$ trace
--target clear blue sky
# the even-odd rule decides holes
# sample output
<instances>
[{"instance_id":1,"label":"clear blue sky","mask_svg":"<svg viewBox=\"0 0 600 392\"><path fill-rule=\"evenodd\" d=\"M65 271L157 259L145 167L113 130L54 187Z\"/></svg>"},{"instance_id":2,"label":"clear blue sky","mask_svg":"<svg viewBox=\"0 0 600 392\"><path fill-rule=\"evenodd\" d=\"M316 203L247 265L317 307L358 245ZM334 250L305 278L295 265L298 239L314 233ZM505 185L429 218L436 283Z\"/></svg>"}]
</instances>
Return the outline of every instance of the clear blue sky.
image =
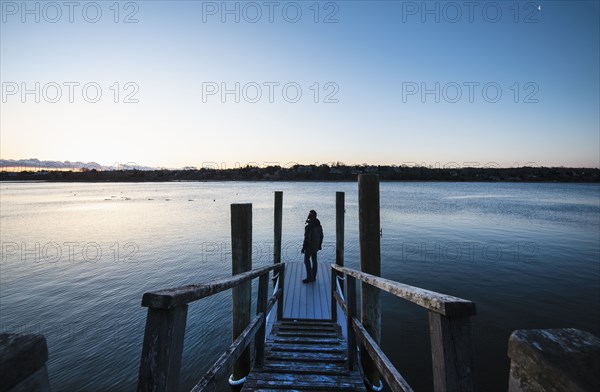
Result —
<instances>
[{"instance_id":1,"label":"clear blue sky","mask_svg":"<svg viewBox=\"0 0 600 392\"><path fill-rule=\"evenodd\" d=\"M198 166L211 162L227 165L343 162L349 164L501 165L580 166L600 166L600 58L599 3L579 1L501 2L312 1L226 2L182 1L168 2L156 1L114 2L76 2L72 9L60 2L18 2L2 1L0 64L2 87L0 156L4 159L76 160L169 167ZM220 94L224 88L234 91L239 82L239 93Z\"/></svg>"}]
</instances>

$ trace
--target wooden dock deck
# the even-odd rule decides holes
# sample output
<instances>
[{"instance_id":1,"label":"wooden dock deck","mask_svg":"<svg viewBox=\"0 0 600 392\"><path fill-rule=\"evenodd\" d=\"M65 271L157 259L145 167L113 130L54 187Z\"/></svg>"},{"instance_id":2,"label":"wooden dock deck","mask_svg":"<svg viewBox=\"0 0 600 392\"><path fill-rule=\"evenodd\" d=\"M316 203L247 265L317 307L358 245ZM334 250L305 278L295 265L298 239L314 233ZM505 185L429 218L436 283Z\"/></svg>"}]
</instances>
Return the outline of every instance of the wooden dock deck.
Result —
<instances>
[{"instance_id":1,"label":"wooden dock deck","mask_svg":"<svg viewBox=\"0 0 600 392\"><path fill-rule=\"evenodd\" d=\"M306 284L302 282L306 275L304 263L300 262L286 263L284 297L283 317L287 319L298 319L327 320L331 320L331 272L330 263L323 262L319 262L316 281Z\"/></svg>"},{"instance_id":2,"label":"wooden dock deck","mask_svg":"<svg viewBox=\"0 0 600 392\"><path fill-rule=\"evenodd\" d=\"M380 347L380 290L426 309L429 314L434 390L472 392L476 390L470 332L470 318L476 314L474 302L381 278L380 261L379 181L377 175L359 175L360 271L344 267L344 192L336 192L336 260L320 260L316 282L304 284L305 268L303 263L283 263L281 256L282 214L282 191L275 192L273 264L252 269L252 204L231 204L232 250L232 276L208 282L148 292L142 296L142 306L148 308L138 380L138 391L158 390L173 391L178 390L188 309L189 304L227 290L232 290L232 343L193 388L193 392L214 391L228 374L230 384L241 385L247 391L320 390L366 391L365 385L381 387L384 379L391 391L413 391ZM256 295L256 314L252 316L252 282L258 280ZM343 282L343 290L332 290L332 273ZM360 303L357 299L357 284L360 283ZM275 288L268 282L271 276L275 282ZM356 362L359 355L361 366Z\"/></svg>"}]
</instances>

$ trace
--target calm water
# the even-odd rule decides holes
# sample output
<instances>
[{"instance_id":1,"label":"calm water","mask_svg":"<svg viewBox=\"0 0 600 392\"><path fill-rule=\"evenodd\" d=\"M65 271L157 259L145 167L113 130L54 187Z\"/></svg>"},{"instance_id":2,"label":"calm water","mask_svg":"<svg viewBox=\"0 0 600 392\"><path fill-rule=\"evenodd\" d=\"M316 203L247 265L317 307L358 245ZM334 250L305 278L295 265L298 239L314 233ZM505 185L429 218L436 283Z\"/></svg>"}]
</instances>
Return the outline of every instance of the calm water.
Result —
<instances>
[{"instance_id":1,"label":"calm water","mask_svg":"<svg viewBox=\"0 0 600 392\"><path fill-rule=\"evenodd\" d=\"M53 391L135 391L146 311L139 305L144 291L206 281L230 274L229 203L253 202L254 267L271 264L273 191L284 190L283 233L284 261L301 261L302 225L309 209L317 210L325 231L325 246L320 260L335 260L335 191L346 191L346 266L358 268L358 216L356 183L228 183L92 184L0 183L1 199L0 331L46 334L50 353L48 367ZM508 372L507 343L511 330L525 328L577 327L600 336L600 188L599 184L381 183L382 275L391 279L472 300L477 304L478 314L472 320L479 389L483 391L506 391ZM416 390L431 390L431 364L426 311L384 294L383 307L382 348ZM182 386L189 390L230 342L229 292L190 305L186 334Z\"/></svg>"}]
</instances>

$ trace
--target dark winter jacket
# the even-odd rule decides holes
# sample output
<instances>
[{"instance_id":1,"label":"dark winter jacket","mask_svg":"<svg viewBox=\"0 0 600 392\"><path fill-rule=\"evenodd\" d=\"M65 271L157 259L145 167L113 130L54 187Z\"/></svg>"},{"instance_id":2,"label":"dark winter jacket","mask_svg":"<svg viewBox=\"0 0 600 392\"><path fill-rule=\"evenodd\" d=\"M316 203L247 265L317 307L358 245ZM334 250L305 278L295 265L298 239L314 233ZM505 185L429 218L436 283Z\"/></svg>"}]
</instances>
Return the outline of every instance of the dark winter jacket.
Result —
<instances>
[{"instance_id":1,"label":"dark winter jacket","mask_svg":"<svg viewBox=\"0 0 600 392\"><path fill-rule=\"evenodd\" d=\"M314 253L322 249L323 236L323 232L322 227L318 219L315 218L308 221L310 222L305 226L304 240L303 245L303 250L308 253Z\"/></svg>"}]
</instances>

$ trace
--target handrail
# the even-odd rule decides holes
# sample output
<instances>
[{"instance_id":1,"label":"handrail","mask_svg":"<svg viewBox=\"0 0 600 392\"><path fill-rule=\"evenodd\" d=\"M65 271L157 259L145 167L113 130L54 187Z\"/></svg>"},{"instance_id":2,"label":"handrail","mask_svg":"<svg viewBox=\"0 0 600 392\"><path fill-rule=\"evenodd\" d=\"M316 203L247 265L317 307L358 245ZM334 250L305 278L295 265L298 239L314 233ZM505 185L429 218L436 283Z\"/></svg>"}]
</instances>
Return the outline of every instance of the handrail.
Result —
<instances>
[{"instance_id":1,"label":"handrail","mask_svg":"<svg viewBox=\"0 0 600 392\"><path fill-rule=\"evenodd\" d=\"M344 274L349 275L361 281L385 291L398 297L445 316L451 317L458 316L462 317L476 315L476 310L475 303L456 297L404 284L362 272L332 264L331 267L335 270Z\"/></svg>"},{"instance_id":2,"label":"handrail","mask_svg":"<svg viewBox=\"0 0 600 392\"><path fill-rule=\"evenodd\" d=\"M244 273L206 283L193 285L189 285L149 292L144 294L142 300L142 306L151 308L166 309L170 309L180 305L187 304L237 286L249 280L251 280L265 273L282 268L283 263L278 263L273 265L255 269Z\"/></svg>"},{"instance_id":3,"label":"handrail","mask_svg":"<svg viewBox=\"0 0 600 392\"><path fill-rule=\"evenodd\" d=\"M475 315L475 303L463 299L407 285L351 269L332 264L332 275L342 274L346 277L345 298L338 292L336 285L332 283L332 297L342 308L346 317L348 340L348 368L353 371L357 348L357 340L362 346L361 355L369 355L392 391L412 391L410 386L397 370L365 328L356 314L356 280L360 281L385 291L429 310L429 324L433 370L434 391L461 392L471 392L476 390L470 332L470 316Z\"/></svg>"},{"instance_id":4,"label":"handrail","mask_svg":"<svg viewBox=\"0 0 600 392\"><path fill-rule=\"evenodd\" d=\"M256 361L260 365L264 356L264 348L266 316L276 304L283 302L283 291L285 264L280 263L260 268L208 283L167 289L144 294L142 304L148 308L138 383L138 391L155 390L174 391L178 389L188 304L200 299L240 285L259 276L258 297L256 315L243 331L194 388L195 391L214 387L216 377L237 362L253 340L255 341ZM280 271L278 275L278 287L268 299L268 279L269 271Z\"/></svg>"}]
</instances>

